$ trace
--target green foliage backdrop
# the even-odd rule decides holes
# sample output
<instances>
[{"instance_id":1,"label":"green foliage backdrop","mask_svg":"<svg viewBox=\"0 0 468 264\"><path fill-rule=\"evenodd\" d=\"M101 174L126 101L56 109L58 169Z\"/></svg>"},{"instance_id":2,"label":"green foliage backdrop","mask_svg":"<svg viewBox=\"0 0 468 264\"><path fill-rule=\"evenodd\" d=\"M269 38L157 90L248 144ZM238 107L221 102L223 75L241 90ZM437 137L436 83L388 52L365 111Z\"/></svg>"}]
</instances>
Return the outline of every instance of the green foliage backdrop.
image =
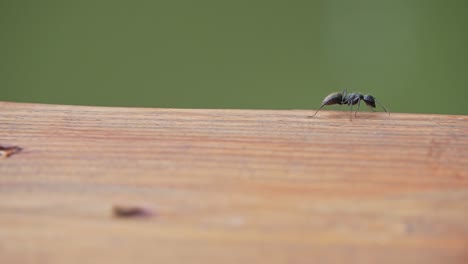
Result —
<instances>
[{"instance_id":1,"label":"green foliage backdrop","mask_svg":"<svg viewBox=\"0 0 468 264\"><path fill-rule=\"evenodd\" d=\"M188 0L134 1L51 1L27 1L1 0L0 5L0 100L65 104L193 108L312 109L316 109L326 94L344 89L373 94L393 112L468 114L468 0L388 0L250 1Z\"/></svg>"}]
</instances>

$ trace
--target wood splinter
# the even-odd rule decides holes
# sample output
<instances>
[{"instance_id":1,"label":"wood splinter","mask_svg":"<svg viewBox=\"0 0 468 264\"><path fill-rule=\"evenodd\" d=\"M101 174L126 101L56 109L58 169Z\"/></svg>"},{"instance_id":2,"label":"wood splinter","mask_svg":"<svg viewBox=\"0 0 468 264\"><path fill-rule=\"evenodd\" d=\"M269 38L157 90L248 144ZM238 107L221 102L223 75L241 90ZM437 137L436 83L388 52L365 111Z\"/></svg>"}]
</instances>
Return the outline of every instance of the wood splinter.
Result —
<instances>
[{"instance_id":1,"label":"wood splinter","mask_svg":"<svg viewBox=\"0 0 468 264\"><path fill-rule=\"evenodd\" d=\"M7 158L15 154L20 152L23 149L17 146L15 146L5 147L0 145L0 158Z\"/></svg>"}]
</instances>

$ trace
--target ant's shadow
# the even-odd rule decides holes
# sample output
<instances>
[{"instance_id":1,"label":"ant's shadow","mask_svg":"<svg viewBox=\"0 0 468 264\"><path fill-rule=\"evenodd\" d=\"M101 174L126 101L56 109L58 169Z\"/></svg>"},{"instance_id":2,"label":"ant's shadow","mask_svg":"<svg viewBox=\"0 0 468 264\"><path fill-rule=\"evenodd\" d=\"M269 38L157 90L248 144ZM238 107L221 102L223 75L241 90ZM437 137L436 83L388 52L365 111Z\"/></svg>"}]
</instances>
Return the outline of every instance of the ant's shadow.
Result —
<instances>
[{"instance_id":1,"label":"ant's shadow","mask_svg":"<svg viewBox=\"0 0 468 264\"><path fill-rule=\"evenodd\" d=\"M310 115L305 118L310 119L336 119L345 120L366 119L379 120L387 118L387 113L373 112L358 112L356 116L354 112L352 114L348 112L340 111L324 111L315 116Z\"/></svg>"}]
</instances>

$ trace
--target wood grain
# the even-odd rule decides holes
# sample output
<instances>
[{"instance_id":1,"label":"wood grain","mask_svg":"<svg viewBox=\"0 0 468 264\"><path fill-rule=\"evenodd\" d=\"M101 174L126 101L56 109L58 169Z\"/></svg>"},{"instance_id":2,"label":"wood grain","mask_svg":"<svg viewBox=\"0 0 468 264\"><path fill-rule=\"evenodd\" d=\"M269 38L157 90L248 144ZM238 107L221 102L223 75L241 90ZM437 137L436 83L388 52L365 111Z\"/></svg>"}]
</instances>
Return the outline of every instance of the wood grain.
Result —
<instances>
[{"instance_id":1,"label":"wood grain","mask_svg":"<svg viewBox=\"0 0 468 264\"><path fill-rule=\"evenodd\" d=\"M468 116L370 113L362 112L352 121L348 112L321 111L314 119L306 118L314 111L156 109L88 107L0 102L0 146L19 146L22 151L0 161L0 263L320 263L468 263ZM111 213L115 205L140 207L155 213L145 217L118 218Z\"/></svg>"}]
</instances>

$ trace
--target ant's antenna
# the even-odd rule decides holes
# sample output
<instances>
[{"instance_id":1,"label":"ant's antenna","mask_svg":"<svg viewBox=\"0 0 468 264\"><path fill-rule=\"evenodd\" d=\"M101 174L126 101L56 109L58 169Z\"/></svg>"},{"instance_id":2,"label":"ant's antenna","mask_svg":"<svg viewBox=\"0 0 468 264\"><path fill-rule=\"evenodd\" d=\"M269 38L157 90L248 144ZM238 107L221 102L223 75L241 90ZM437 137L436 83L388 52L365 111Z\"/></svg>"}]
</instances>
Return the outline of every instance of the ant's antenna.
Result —
<instances>
[{"instance_id":1,"label":"ant's antenna","mask_svg":"<svg viewBox=\"0 0 468 264\"><path fill-rule=\"evenodd\" d=\"M386 112L390 115L390 113L382 103L381 104L379 100L378 102L378 100L374 98L374 99L385 111Z\"/></svg>"}]
</instances>

